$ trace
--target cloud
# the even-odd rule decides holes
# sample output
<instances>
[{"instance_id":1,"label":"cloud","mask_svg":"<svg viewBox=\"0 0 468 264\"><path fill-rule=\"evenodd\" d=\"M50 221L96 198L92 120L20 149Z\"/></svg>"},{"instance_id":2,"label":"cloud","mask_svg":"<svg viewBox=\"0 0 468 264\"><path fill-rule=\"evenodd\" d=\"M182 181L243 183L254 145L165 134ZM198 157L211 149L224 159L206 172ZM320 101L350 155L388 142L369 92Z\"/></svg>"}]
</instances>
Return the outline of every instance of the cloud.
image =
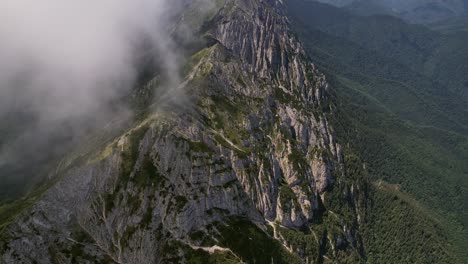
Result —
<instances>
[{"instance_id":1,"label":"cloud","mask_svg":"<svg viewBox=\"0 0 468 264\"><path fill-rule=\"evenodd\" d=\"M37 0L7 0L0 3L0 55L2 59L0 63L1 101L2 109L10 108L12 103L22 106L27 105L32 110L45 113L49 117L64 118L70 115L78 115L93 108L103 100L113 96L121 89L126 89L135 77L133 56L138 36L146 34L151 37L152 44L159 49L166 49L168 44L163 44L168 37L162 29L161 20L168 7L165 0ZM172 54L166 51L159 54Z\"/></svg>"},{"instance_id":2,"label":"cloud","mask_svg":"<svg viewBox=\"0 0 468 264\"><path fill-rule=\"evenodd\" d=\"M29 156L42 155L33 144L52 144L49 137L56 137L58 133L74 133L78 130L87 131L83 126L83 120L91 119L93 124L105 119L115 108L109 109L109 103L127 93L132 88L137 77L137 58L146 52L151 52L151 56L155 56L172 84L178 82L178 63L177 52L171 40L169 19L182 5L183 1L165 0L1 0L0 8L0 120L10 120L0 125L0 133L8 135L0 139L0 177L2 177L2 165L24 156L25 152L37 151Z\"/></svg>"}]
</instances>

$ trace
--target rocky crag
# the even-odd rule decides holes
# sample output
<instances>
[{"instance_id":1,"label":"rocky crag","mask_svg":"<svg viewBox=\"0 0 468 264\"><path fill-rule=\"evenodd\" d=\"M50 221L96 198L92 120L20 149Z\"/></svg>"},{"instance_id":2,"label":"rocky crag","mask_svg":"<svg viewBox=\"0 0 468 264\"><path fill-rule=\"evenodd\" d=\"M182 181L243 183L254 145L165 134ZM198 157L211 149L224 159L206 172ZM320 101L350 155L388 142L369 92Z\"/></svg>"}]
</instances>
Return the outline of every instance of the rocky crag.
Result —
<instances>
[{"instance_id":1,"label":"rocky crag","mask_svg":"<svg viewBox=\"0 0 468 264\"><path fill-rule=\"evenodd\" d=\"M338 259L358 262L364 257L359 227L364 215L366 185L362 179L363 168L357 161L352 169L346 161L329 120L333 114L332 93L326 79L309 60L296 36L291 32L280 2L261 0L228 0L217 5L214 15L200 25L198 34L205 39L204 46L188 58L184 82L171 93L182 95L185 99L169 98L163 107L154 109L149 106L144 116L123 134L99 150L63 165L64 170L48 190L4 228L0 245L0 263L286 263L311 263L332 261ZM141 89L153 89L157 82L153 81ZM147 94L140 90L136 96Z\"/></svg>"}]
</instances>

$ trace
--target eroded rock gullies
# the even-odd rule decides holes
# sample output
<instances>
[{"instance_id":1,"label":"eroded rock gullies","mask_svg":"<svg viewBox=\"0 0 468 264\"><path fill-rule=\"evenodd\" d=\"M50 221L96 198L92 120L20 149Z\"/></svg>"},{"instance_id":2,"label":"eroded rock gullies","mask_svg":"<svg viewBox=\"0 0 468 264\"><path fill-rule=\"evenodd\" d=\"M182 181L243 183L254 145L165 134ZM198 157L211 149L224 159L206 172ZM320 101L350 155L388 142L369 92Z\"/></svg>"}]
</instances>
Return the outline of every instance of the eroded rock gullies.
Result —
<instances>
[{"instance_id":1,"label":"eroded rock gullies","mask_svg":"<svg viewBox=\"0 0 468 264\"><path fill-rule=\"evenodd\" d=\"M191 104L173 111L158 110L82 164L71 169L30 208L26 210L4 231L6 239L2 246L0 259L6 263L75 263L113 262L122 263L165 263L170 258L184 257L183 246L173 248L174 243L192 247L216 247L223 241L217 237L222 232L211 227L234 217L245 219L276 239L305 262L307 253L289 243L279 229L303 230L320 221L327 192L337 179L345 179L345 167L341 151L327 117L333 113L329 99L330 88L325 78L308 59L300 43L290 31L287 19L282 15L280 2L253 0L226 1L203 32L211 44L190 58L195 66L181 88L189 95ZM338 221L336 225L343 235L331 236L326 232L318 234L314 240L318 255L328 240L333 249L341 247L347 241L354 246L359 238L347 223L358 218L358 209L349 219ZM197 232L213 238L209 245L192 235ZM242 260L242 254L233 249L224 251ZM267 230L270 225L274 226L274 233L269 234Z\"/></svg>"}]
</instances>

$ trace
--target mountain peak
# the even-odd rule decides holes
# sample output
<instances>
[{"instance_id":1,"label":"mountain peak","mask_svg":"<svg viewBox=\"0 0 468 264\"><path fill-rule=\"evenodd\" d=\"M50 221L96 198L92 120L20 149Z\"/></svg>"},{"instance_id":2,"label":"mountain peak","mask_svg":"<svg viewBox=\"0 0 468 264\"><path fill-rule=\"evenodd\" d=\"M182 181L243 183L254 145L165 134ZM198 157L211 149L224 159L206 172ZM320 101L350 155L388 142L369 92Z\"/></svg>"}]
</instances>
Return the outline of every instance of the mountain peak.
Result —
<instances>
[{"instance_id":1,"label":"mountain peak","mask_svg":"<svg viewBox=\"0 0 468 264\"><path fill-rule=\"evenodd\" d=\"M212 40L187 59L187 64L192 65L179 88L190 98L185 106L158 110L82 162L75 161L32 207L26 210L6 230L3 260L26 262L34 260L45 263L58 258L69 261L93 258L103 260L108 258L118 263L147 263L181 261L190 257L198 249L220 248L226 258L254 262L269 262L272 255L277 261L299 263L320 254L321 242L330 243L330 247L347 251L351 255L359 255L353 248L360 245L354 221L357 211L332 224L339 241L327 241L327 231L319 231L311 253L299 249L285 250L292 241L285 237L287 230L309 229L312 223L321 223L324 199L342 199L335 195L327 197L335 182L340 182L340 189L363 183L343 180L346 176L343 154L327 115L333 110L329 101L330 87L325 78L308 59L299 41L289 29L287 18L271 6L281 3L276 1L242 0L226 2L199 33ZM265 249L264 254L253 253L243 245L237 245L237 239L253 248L260 246ZM63 253L79 247L80 255L69 256ZM234 238L229 234L238 228L246 228ZM357 194L348 197L359 203Z\"/></svg>"}]
</instances>

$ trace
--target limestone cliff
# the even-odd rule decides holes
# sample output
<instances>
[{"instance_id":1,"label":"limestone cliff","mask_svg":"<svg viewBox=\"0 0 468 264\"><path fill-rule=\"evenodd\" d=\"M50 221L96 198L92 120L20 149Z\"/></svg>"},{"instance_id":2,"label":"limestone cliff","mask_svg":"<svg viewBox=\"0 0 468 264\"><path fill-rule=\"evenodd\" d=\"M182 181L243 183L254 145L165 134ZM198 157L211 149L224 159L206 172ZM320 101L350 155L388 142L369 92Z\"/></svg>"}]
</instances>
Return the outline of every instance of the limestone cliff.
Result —
<instances>
[{"instance_id":1,"label":"limestone cliff","mask_svg":"<svg viewBox=\"0 0 468 264\"><path fill-rule=\"evenodd\" d=\"M322 260L326 251L328 260L343 255L359 260L362 251L358 230L362 209L359 201L363 187L348 176L341 147L337 142L328 118L334 114L330 98L331 91L326 79L309 60L300 43L290 30L287 18L283 16L280 2L261 0L229 0L222 4L214 16L201 25L199 34L205 38L207 44L187 60L189 67L184 82L170 94L182 94L185 99L173 98L157 109L149 107L148 114L122 135L100 150L72 163L63 174L31 207L25 210L3 231L4 242L0 244L0 263L189 263L195 259L218 262L277 263L312 263ZM346 213L328 211L323 205L327 199L339 200L346 204ZM150 82L145 89L153 89L156 82ZM333 221L324 222L324 214Z\"/></svg>"}]
</instances>

